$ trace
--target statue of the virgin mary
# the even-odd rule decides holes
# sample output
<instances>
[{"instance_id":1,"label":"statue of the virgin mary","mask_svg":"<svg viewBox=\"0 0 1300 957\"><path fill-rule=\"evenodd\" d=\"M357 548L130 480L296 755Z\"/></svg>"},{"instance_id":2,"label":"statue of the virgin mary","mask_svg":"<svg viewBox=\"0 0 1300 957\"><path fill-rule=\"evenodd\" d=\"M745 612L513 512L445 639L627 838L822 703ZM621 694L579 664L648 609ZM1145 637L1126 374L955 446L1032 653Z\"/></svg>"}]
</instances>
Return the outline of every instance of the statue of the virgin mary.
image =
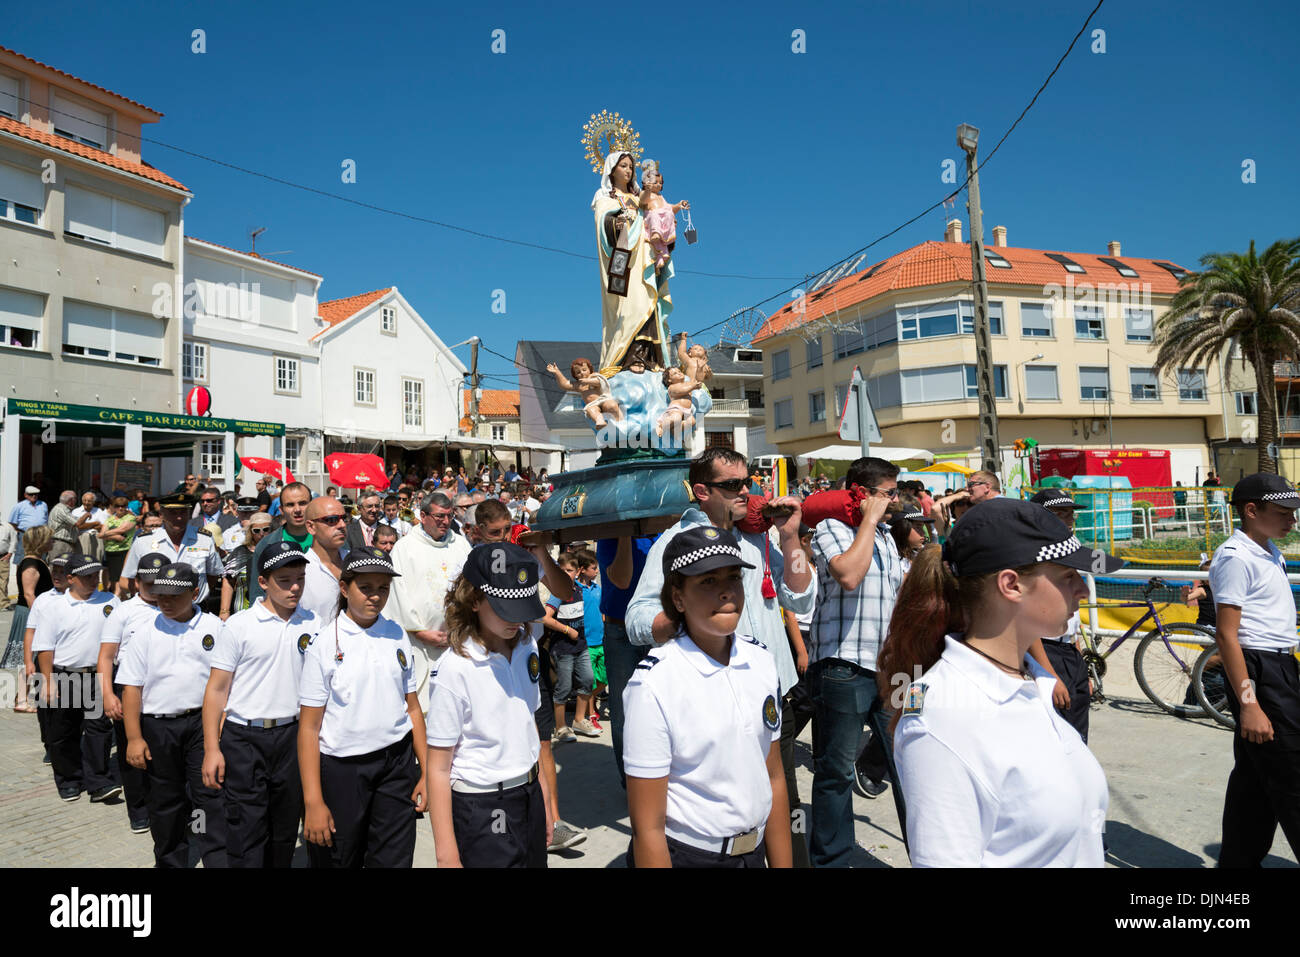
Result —
<instances>
[{"instance_id":1,"label":"statue of the virgin mary","mask_svg":"<svg viewBox=\"0 0 1300 957\"><path fill-rule=\"evenodd\" d=\"M639 357L650 370L669 365L666 321L672 307L668 284L673 272L671 260L657 269L655 251L647 239L636 181L636 164L642 153L637 135L626 120L603 111L586 125L585 145L594 169L602 171L601 183L592 200L600 265L603 331L599 373L608 377L629 366L631 357ZM600 140L603 136L608 152L602 151Z\"/></svg>"}]
</instances>

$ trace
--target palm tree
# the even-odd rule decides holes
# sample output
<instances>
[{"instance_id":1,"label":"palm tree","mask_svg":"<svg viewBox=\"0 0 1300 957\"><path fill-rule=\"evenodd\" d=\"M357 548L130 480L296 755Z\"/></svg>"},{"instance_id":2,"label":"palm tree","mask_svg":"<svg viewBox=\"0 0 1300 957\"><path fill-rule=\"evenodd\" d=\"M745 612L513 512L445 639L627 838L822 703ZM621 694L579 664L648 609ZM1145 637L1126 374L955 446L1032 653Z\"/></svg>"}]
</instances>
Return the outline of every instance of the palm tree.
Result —
<instances>
[{"instance_id":1,"label":"palm tree","mask_svg":"<svg viewBox=\"0 0 1300 957\"><path fill-rule=\"evenodd\" d=\"M1155 345L1158 351L1154 367L1157 375L1182 369L1207 369L1226 350L1238 346L1241 354L1253 367L1257 382L1258 444L1258 471L1277 473L1277 462L1269 456L1266 448L1277 440L1278 426L1274 363L1300 354L1300 238L1276 241L1259 257L1252 239L1248 253L1209 253L1201 258L1202 272L1185 274L1168 311L1157 323Z\"/></svg>"}]
</instances>

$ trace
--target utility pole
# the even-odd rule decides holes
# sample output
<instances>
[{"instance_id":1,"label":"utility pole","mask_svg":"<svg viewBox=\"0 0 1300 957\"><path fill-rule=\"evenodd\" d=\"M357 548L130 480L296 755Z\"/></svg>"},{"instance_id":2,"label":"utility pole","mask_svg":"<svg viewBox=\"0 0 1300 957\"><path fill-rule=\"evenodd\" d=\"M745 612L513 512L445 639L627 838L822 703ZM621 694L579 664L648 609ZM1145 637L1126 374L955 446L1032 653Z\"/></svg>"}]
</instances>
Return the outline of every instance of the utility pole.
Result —
<instances>
[{"instance_id":1,"label":"utility pole","mask_svg":"<svg viewBox=\"0 0 1300 957\"><path fill-rule=\"evenodd\" d=\"M994 373L988 317L988 299L978 175L976 156L979 130L967 123L957 127L957 142L966 154L968 177L968 205L975 305L974 326L977 366L977 382L982 469L1000 475L1001 461L993 377Z\"/></svg>"},{"instance_id":2,"label":"utility pole","mask_svg":"<svg viewBox=\"0 0 1300 957\"><path fill-rule=\"evenodd\" d=\"M480 385L481 377L478 372L478 355L480 340L476 335L469 340L471 348L471 371L470 375L471 385L470 407L471 429L471 436L476 436L479 419L479 403L481 392Z\"/></svg>"}]
</instances>

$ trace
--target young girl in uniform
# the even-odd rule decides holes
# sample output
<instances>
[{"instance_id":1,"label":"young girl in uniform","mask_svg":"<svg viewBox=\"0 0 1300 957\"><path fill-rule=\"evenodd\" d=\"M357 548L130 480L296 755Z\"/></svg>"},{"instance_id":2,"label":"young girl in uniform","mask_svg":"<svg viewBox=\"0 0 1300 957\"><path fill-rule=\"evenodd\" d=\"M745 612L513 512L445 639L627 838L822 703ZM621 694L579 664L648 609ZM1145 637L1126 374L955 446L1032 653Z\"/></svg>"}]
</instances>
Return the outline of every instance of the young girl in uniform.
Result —
<instances>
[{"instance_id":1,"label":"young girl in uniform","mask_svg":"<svg viewBox=\"0 0 1300 957\"><path fill-rule=\"evenodd\" d=\"M1087 591L1078 570L1115 571L1123 562L1083 546L1062 521L1038 504L1001 497L978 503L957 523L943 548L927 546L917 558L900 591L879 662L878 687L895 704L895 760L908 801L907 836L912 866L975 867L1102 866L1107 787L1102 769L1074 729L1052 705L1055 678L1028 654L1043 634L1060 634Z\"/></svg>"},{"instance_id":2,"label":"young girl in uniform","mask_svg":"<svg viewBox=\"0 0 1300 957\"><path fill-rule=\"evenodd\" d=\"M538 595L538 562L528 551L510 543L485 543L473 549L445 605L451 653L443 656L433 677L428 726L431 821L439 867L546 867L548 836L546 781L538 775L540 741L534 714L540 705L537 637L541 628L527 624L542 618L545 609Z\"/></svg>"},{"instance_id":3,"label":"young girl in uniform","mask_svg":"<svg viewBox=\"0 0 1300 957\"><path fill-rule=\"evenodd\" d=\"M396 571L385 551L368 545L349 551L340 576L341 612L310 641L301 679L298 755L305 809L304 834L312 867L412 867L416 838L416 813L425 809L425 730L408 636L400 626L382 615Z\"/></svg>"},{"instance_id":4,"label":"young girl in uniform","mask_svg":"<svg viewBox=\"0 0 1300 957\"><path fill-rule=\"evenodd\" d=\"M734 633L745 604L741 569L749 569L732 534L712 526L696 526L676 534L663 553L663 611L680 630L639 662L625 691L624 763L633 836L628 866L726 868L791 866L791 835L785 777L780 752L782 694L773 657L756 639Z\"/></svg>"}]
</instances>

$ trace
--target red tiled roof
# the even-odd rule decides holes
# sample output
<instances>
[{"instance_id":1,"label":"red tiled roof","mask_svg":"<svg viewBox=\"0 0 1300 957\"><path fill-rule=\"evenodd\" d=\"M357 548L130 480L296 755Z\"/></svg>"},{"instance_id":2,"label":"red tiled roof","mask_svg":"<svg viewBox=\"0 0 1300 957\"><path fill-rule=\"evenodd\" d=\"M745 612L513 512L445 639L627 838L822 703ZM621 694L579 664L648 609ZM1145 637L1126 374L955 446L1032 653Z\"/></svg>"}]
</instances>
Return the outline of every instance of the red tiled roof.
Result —
<instances>
[{"instance_id":1,"label":"red tiled roof","mask_svg":"<svg viewBox=\"0 0 1300 957\"><path fill-rule=\"evenodd\" d=\"M381 289L344 298L319 303L318 312L321 319L326 323L326 327L312 337L314 341L334 326L347 320L369 305L375 302L390 292L394 286Z\"/></svg>"},{"instance_id":2,"label":"red tiled roof","mask_svg":"<svg viewBox=\"0 0 1300 957\"><path fill-rule=\"evenodd\" d=\"M51 71L59 75L110 95L161 117L165 115L138 102L116 93L103 87L85 80L59 69L5 47L0 47L0 53L9 54L27 62Z\"/></svg>"},{"instance_id":3,"label":"red tiled roof","mask_svg":"<svg viewBox=\"0 0 1300 957\"><path fill-rule=\"evenodd\" d=\"M29 140L106 165L179 190L190 192L183 184L146 163L131 162L99 149L85 145L55 134L36 129L12 119L0 116L0 131L8 132Z\"/></svg>"},{"instance_id":4,"label":"red tiled roof","mask_svg":"<svg viewBox=\"0 0 1300 957\"><path fill-rule=\"evenodd\" d=\"M483 389L479 404L479 414L481 419L494 418L520 418L520 390L493 390ZM462 392L463 398L463 416L460 421L461 432L468 432L471 427L469 415L471 395L470 391L466 390Z\"/></svg>"},{"instance_id":5,"label":"red tiled roof","mask_svg":"<svg viewBox=\"0 0 1300 957\"><path fill-rule=\"evenodd\" d=\"M297 267L271 260L254 252L241 250L211 241L188 235L187 239L206 245L259 259L270 264L279 266L310 275L322 278L319 274Z\"/></svg>"},{"instance_id":6,"label":"red tiled roof","mask_svg":"<svg viewBox=\"0 0 1300 957\"><path fill-rule=\"evenodd\" d=\"M903 251L870 268L848 276L807 296L802 313L795 311L795 301L787 303L769 317L752 340L754 344L890 291L973 281L970 244L928 241ZM1040 288L1054 283L1064 287L1071 276L1075 284L1136 283L1150 285L1150 293L1172 295L1179 290L1179 281L1167 270L1155 264L1155 260L1126 256L1112 257L1137 272L1137 278L1121 276L1113 267L1099 260L1102 255L986 245L986 252L997 254L1011 264L1011 269L987 266L985 274L990 285L1022 285ZM1083 274L1069 274L1061 264L1047 257L1048 252L1066 256L1085 270Z\"/></svg>"}]
</instances>

